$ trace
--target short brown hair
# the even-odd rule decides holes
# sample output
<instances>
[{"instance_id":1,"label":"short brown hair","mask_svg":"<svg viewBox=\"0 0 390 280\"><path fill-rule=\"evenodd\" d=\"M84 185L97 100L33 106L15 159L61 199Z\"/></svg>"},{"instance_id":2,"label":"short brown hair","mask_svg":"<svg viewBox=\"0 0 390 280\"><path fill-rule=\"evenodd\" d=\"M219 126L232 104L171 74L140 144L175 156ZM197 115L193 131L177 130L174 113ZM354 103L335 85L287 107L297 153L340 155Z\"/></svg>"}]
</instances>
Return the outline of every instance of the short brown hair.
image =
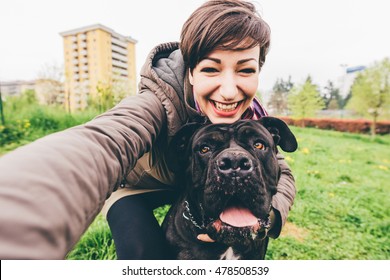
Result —
<instances>
[{"instance_id":1,"label":"short brown hair","mask_svg":"<svg viewBox=\"0 0 390 280\"><path fill-rule=\"evenodd\" d=\"M194 69L199 62L212 51L217 49L232 50L242 50L252 48L258 45L260 46L259 68L264 64L270 43L270 27L260 16L257 12L255 7L251 2L236 0L209 0L192 13L183 26L181 36L180 48L187 68Z\"/></svg>"}]
</instances>

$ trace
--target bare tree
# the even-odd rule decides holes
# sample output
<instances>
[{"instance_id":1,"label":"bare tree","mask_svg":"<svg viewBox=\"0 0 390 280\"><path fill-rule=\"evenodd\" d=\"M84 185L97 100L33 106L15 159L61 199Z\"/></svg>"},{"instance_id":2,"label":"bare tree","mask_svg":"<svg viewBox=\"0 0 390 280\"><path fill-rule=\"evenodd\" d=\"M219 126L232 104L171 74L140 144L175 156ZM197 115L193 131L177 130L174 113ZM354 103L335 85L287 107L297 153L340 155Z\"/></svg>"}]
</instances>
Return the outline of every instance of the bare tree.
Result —
<instances>
[{"instance_id":1,"label":"bare tree","mask_svg":"<svg viewBox=\"0 0 390 280\"><path fill-rule=\"evenodd\" d=\"M38 74L36 82L36 92L39 103L48 105L57 104L62 104L64 101L64 74L63 67L55 63L45 63L41 68Z\"/></svg>"}]
</instances>

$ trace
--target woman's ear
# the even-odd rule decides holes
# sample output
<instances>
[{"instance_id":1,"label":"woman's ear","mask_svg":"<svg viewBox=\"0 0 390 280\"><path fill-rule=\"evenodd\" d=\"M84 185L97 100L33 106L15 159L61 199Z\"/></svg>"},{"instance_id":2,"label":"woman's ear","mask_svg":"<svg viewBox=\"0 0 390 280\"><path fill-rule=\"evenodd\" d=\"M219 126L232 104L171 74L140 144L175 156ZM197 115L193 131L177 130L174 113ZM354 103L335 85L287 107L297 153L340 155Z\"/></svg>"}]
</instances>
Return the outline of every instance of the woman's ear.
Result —
<instances>
[{"instance_id":1,"label":"woman's ear","mask_svg":"<svg viewBox=\"0 0 390 280\"><path fill-rule=\"evenodd\" d=\"M188 69L189 81L192 86L193 86L193 78L192 71L194 70Z\"/></svg>"}]
</instances>

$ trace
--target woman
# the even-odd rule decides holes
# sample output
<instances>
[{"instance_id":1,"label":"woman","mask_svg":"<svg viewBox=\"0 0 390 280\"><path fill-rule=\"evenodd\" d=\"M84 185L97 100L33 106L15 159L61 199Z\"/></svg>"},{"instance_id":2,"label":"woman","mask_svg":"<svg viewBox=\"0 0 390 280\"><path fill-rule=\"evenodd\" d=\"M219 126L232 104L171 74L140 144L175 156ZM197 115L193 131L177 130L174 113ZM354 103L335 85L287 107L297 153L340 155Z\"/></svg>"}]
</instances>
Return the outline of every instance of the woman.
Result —
<instances>
[{"instance_id":1,"label":"woman","mask_svg":"<svg viewBox=\"0 0 390 280\"><path fill-rule=\"evenodd\" d=\"M175 199L175 176L168 170L165 161L167 143L179 128L187 122L231 123L242 118L259 119L267 113L255 98L258 82L258 76L269 47L270 33L269 27L257 14L253 5L245 1L226 0L206 1L194 12L183 26L180 43L170 43L157 46L151 53L142 69L139 95L124 100L113 109L86 124L46 137L5 156L0 161L0 208L0 220L2 224L0 231L0 255L1 259L14 258L63 258L74 245L105 204L104 208L113 236L119 259L165 259L164 236L153 215L152 209ZM270 236L275 237L279 235L295 196L294 178L280 154L279 161L282 171L277 193L274 197L271 215L273 221ZM201 235L198 242L213 242L207 235Z\"/></svg>"}]
</instances>

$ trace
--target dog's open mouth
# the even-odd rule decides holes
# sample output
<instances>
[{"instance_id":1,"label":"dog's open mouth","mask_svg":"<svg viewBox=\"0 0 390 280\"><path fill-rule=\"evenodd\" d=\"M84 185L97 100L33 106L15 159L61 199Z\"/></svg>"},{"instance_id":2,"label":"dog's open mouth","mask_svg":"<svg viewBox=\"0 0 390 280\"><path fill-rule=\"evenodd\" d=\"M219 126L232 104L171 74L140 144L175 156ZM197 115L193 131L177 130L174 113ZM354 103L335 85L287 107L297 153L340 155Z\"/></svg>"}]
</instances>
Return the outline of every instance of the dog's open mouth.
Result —
<instances>
[{"instance_id":1,"label":"dog's open mouth","mask_svg":"<svg viewBox=\"0 0 390 280\"><path fill-rule=\"evenodd\" d=\"M265 238L270 227L270 222L269 218L266 220L258 218L247 208L235 200L229 202L226 208L221 213L217 219L212 222L207 226L207 230L210 237L215 240L228 245L233 245L248 246L254 239L263 239Z\"/></svg>"}]
</instances>

